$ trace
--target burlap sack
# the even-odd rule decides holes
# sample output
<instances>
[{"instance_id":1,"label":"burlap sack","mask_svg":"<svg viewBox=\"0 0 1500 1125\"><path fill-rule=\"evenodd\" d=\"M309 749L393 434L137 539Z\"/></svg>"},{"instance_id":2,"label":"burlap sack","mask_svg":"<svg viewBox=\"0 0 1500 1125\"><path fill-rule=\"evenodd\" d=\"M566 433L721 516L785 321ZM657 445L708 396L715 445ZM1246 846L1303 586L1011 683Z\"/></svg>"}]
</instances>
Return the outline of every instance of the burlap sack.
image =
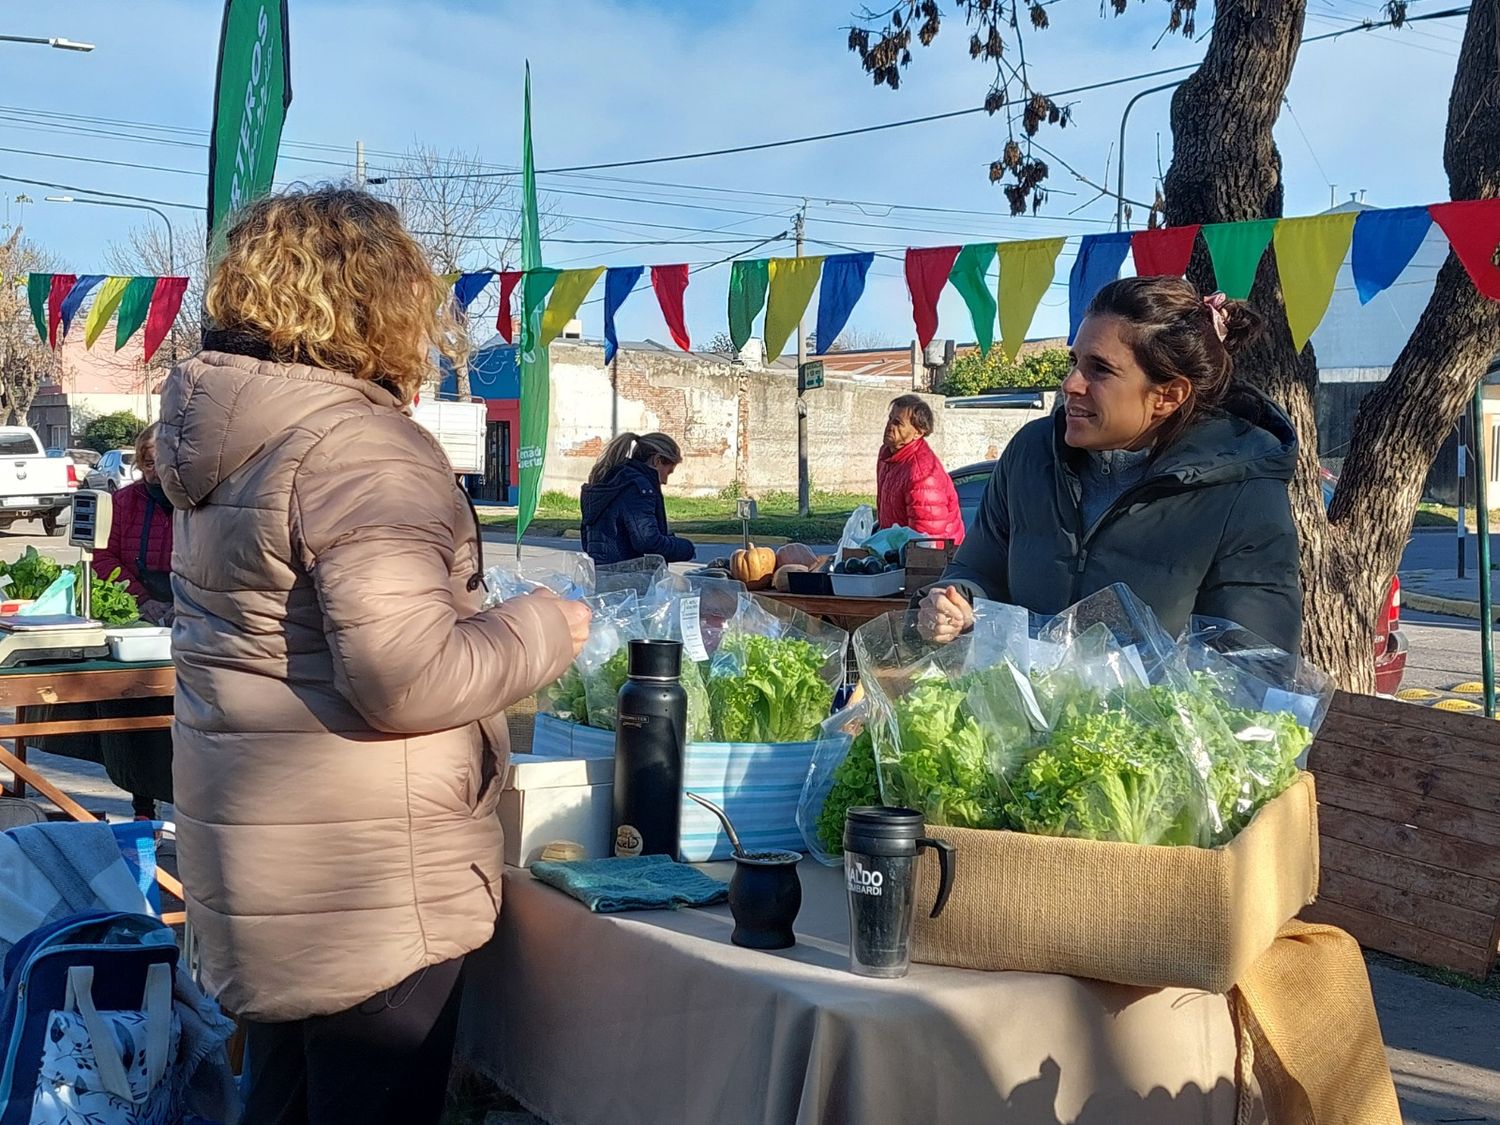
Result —
<instances>
[{"instance_id":1,"label":"burlap sack","mask_svg":"<svg viewBox=\"0 0 1500 1125\"><path fill-rule=\"evenodd\" d=\"M920 859L913 957L916 961L985 970L1016 970L1056 973L1146 987L1186 987L1224 994L1275 940L1279 929L1316 896L1320 859L1313 778L1304 771L1288 790L1265 806L1233 841L1219 848L1162 847L930 826L928 834L949 840L957 849L954 887L944 912L937 920L926 917L938 885L937 863L927 851Z\"/></svg>"}]
</instances>

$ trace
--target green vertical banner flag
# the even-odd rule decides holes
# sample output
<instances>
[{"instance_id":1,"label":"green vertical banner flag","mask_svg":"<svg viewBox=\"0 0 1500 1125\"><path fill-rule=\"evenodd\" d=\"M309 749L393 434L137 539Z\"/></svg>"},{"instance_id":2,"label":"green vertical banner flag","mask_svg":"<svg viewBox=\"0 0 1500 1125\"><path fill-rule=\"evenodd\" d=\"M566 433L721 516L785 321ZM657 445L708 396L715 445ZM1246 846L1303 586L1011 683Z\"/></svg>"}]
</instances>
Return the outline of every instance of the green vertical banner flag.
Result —
<instances>
[{"instance_id":1,"label":"green vertical banner flag","mask_svg":"<svg viewBox=\"0 0 1500 1125\"><path fill-rule=\"evenodd\" d=\"M130 338L146 321L156 287L157 277L133 277L129 281L121 297L117 316L115 350L120 350Z\"/></svg>"},{"instance_id":2,"label":"green vertical banner flag","mask_svg":"<svg viewBox=\"0 0 1500 1125\"><path fill-rule=\"evenodd\" d=\"M43 343L48 342L47 306L50 295L53 275L49 273L29 273L27 284L29 306L38 335Z\"/></svg>"},{"instance_id":3,"label":"green vertical banner flag","mask_svg":"<svg viewBox=\"0 0 1500 1125\"><path fill-rule=\"evenodd\" d=\"M1265 219L1241 222L1206 224L1201 229L1214 269L1217 288L1231 299L1244 301L1249 297L1262 256L1273 235L1278 220Z\"/></svg>"},{"instance_id":4,"label":"green vertical banner flag","mask_svg":"<svg viewBox=\"0 0 1500 1125\"><path fill-rule=\"evenodd\" d=\"M769 259L739 260L733 263L729 287L728 312L731 339L737 352L742 350L753 334L754 321L765 305L769 283Z\"/></svg>"},{"instance_id":5,"label":"green vertical banner flag","mask_svg":"<svg viewBox=\"0 0 1500 1125\"><path fill-rule=\"evenodd\" d=\"M995 297L991 295L987 275L996 255L996 245L991 243L969 245L962 247L951 270L949 281L962 297L970 313L976 340L983 354L987 354L993 343L997 306Z\"/></svg>"},{"instance_id":6,"label":"green vertical banner flag","mask_svg":"<svg viewBox=\"0 0 1500 1125\"><path fill-rule=\"evenodd\" d=\"M526 65L523 116L521 244L523 277L522 284L522 318L520 346L519 413L520 431L517 454L519 478L518 514L516 528L516 544L518 555L523 535L534 517L539 497L549 424L550 370L547 346L541 342L544 304L556 277L556 271L542 272L542 266L531 125L531 88L529 61Z\"/></svg>"},{"instance_id":7,"label":"green vertical banner flag","mask_svg":"<svg viewBox=\"0 0 1500 1125\"><path fill-rule=\"evenodd\" d=\"M287 0L226 0L223 15L209 156L208 225L210 240L226 215L271 189L286 111L292 99L287 31Z\"/></svg>"}]
</instances>

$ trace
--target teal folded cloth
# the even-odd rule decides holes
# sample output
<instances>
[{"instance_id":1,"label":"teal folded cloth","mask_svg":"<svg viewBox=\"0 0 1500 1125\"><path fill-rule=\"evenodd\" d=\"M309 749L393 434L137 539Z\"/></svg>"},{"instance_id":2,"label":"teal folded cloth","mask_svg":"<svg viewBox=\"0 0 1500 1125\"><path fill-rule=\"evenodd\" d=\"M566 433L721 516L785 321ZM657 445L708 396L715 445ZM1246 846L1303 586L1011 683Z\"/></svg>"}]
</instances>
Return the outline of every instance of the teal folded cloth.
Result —
<instances>
[{"instance_id":1,"label":"teal folded cloth","mask_svg":"<svg viewBox=\"0 0 1500 1125\"><path fill-rule=\"evenodd\" d=\"M610 913L634 910L714 905L727 899L728 885L690 866L678 863L663 854L566 862L540 861L532 864L530 870L537 879L577 899L594 912Z\"/></svg>"}]
</instances>

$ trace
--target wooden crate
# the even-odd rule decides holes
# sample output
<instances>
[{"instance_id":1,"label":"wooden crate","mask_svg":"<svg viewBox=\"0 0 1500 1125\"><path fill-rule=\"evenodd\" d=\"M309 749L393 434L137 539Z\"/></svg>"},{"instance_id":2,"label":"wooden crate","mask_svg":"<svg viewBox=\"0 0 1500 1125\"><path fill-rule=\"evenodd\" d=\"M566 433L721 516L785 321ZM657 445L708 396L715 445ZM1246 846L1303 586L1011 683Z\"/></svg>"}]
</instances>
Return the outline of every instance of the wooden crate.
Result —
<instances>
[{"instance_id":1,"label":"wooden crate","mask_svg":"<svg viewBox=\"0 0 1500 1125\"><path fill-rule=\"evenodd\" d=\"M1500 936L1500 723L1371 697L1339 694L1308 758L1318 789L1322 871L1320 897L1301 917L1342 927L1366 947L1484 979L1494 966Z\"/></svg>"}]
</instances>

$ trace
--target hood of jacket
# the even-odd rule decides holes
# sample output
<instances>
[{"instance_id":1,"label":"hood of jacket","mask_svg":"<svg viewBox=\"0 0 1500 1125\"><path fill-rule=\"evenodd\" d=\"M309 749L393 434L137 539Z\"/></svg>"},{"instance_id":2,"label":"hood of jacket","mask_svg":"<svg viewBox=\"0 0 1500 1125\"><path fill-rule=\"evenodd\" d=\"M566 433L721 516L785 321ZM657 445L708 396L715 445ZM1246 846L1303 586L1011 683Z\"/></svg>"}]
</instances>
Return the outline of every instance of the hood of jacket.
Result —
<instances>
[{"instance_id":1,"label":"hood of jacket","mask_svg":"<svg viewBox=\"0 0 1500 1125\"><path fill-rule=\"evenodd\" d=\"M587 484L581 489L580 502L582 521L586 524L596 523L617 500L622 493L636 491L651 494L660 494L660 483L656 471L642 461L628 460L615 468L605 480L597 484Z\"/></svg>"},{"instance_id":2,"label":"hood of jacket","mask_svg":"<svg viewBox=\"0 0 1500 1125\"><path fill-rule=\"evenodd\" d=\"M259 456L278 439L331 408L354 403L370 403L399 413L403 408L397 397L381 385L305 364L286 364L247 355L205 351L175 367L163 385L159 471L164 492L177 508L193 509L206 500L220 483Z\"/></svg>"},{"instance_id":3,"label":"hood of jacket","mask_svg":"<svg viewBox=\"0 0 1500 1125\"><path fill-rule=\"evenodd\" d=\"M1222 404L1191 423L1172 445L1151 462L1147 481L1175 481L1187 487L1262 479L1290 481L1297 460L1297 437L1291 421L1281 408L1257 391L1236 386ZM1076 468L1084 453L1066 446L1064 408L1061 400L1055 416L1054 436L1060 461Z\"/></svg>"}]
</instances>

